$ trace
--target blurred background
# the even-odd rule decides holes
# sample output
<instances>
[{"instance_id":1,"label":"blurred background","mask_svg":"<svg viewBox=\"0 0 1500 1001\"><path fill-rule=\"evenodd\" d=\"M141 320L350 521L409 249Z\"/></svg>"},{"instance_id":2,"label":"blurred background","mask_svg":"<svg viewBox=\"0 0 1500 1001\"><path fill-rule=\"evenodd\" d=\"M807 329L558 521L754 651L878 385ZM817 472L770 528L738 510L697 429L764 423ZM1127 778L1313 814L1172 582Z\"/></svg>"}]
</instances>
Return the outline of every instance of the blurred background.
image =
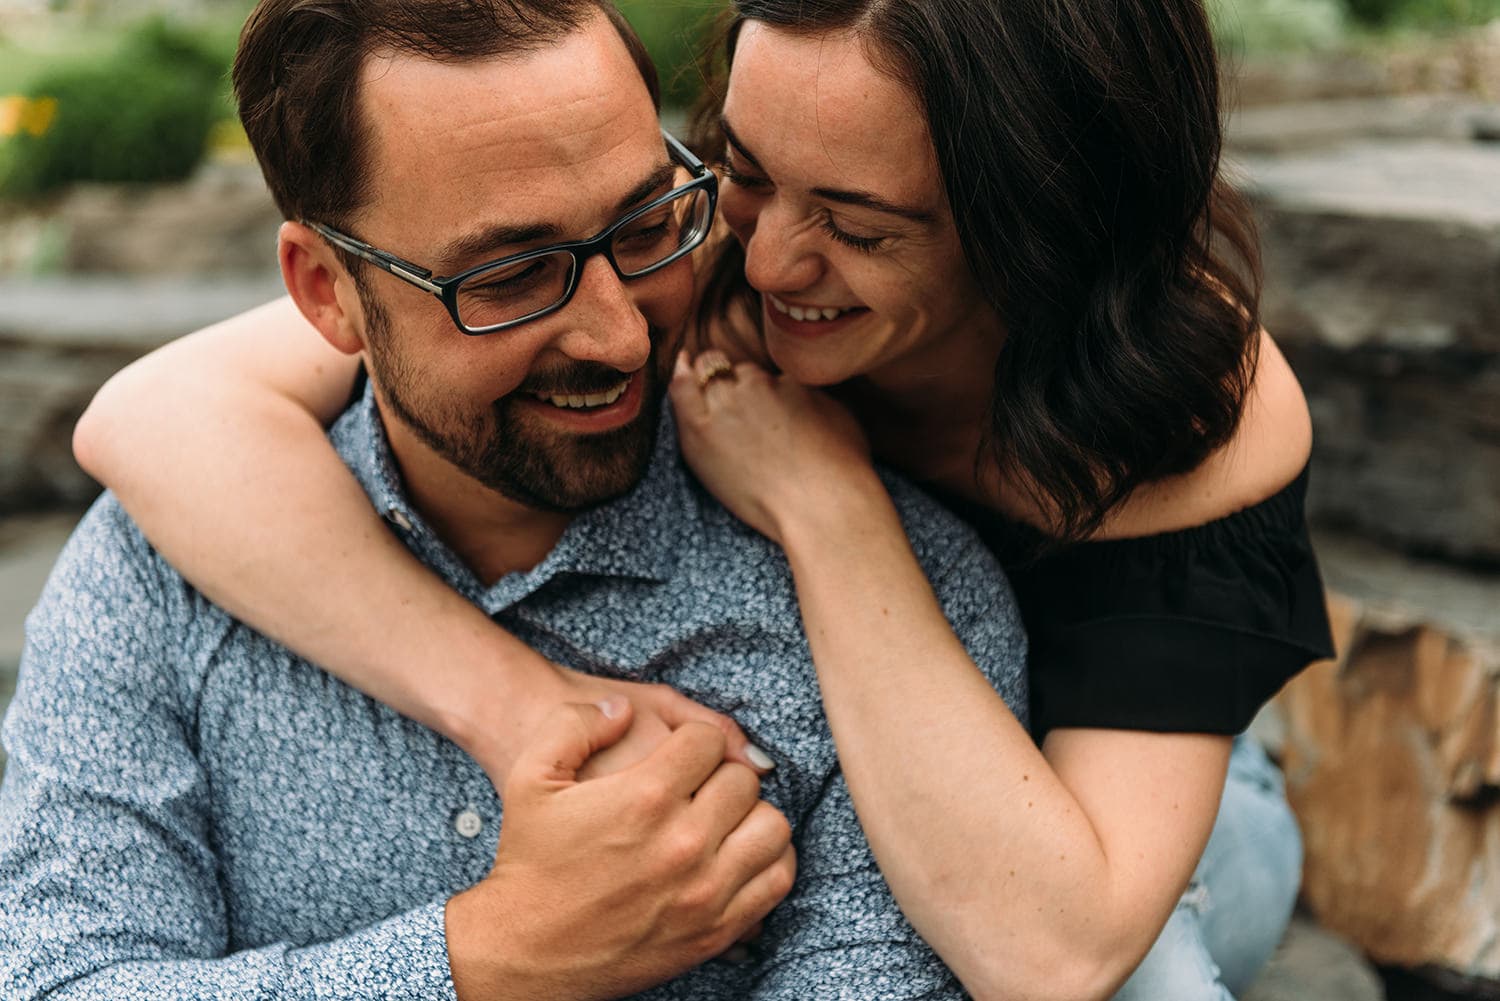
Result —
<instances>
[{"instance_id":1,"label":"blurred background","mask_svg":"<svg viewBox=\"0 0 1500 1001\"><path fill-rule=\"evenodd\" d=\"M1264 241L1267 321L1308 391L1318 433L1311 505L1341 649L1339 660L1308 670L1256 723L1282 762L1308 846L1301 914L1275 963L1253 990L1253 1001L1500 998L1500 271L1500 0L1210 0L1231 104L1227 168L1255 202ZM85 402L108 375L156 345L280 294L273 249L279 222L235 119L225 77L248 0L0 0L0 709L13 690L25 617L68 530L99 489L71 461L68 435ZM660 63L672 120L679 120L702 82L698 63L720 4L711 0L622 3Z\"/></svg>"}]
</instances>

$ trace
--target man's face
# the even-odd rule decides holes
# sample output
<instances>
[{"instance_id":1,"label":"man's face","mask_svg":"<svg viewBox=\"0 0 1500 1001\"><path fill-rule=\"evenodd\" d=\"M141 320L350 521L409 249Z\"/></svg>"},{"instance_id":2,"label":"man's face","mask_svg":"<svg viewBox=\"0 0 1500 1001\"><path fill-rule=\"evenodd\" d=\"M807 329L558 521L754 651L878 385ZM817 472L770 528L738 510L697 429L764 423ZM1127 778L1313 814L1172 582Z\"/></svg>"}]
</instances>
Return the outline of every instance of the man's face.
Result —
<instances>
[{"instance_id":1,"label":"man's face","mask_svg":"<svg viewBox=\"0 0 1500 1001\"><path fill-rule=\"evenodd\" d=\"M377 55L363 68L362 106L371 134L370 164L373 198L352 225L360 238L445 275L536 247L593 236L624 213L686 179L682 170L662 180L668 158L646 87L613 27L600 15L579 31L535 53L463 63L441 63L407 55ZM602 256L586 264L574 297L560 313L481 338L461 334L438 299L367 268L362 291L371 374L396 447L425 448L483 485L531 508L573 512L628 492L642 476L652 452L664 379L660 353L673 342L691 301L691 265L687 260L624 285Z\"/></svg>"}]
</instances>

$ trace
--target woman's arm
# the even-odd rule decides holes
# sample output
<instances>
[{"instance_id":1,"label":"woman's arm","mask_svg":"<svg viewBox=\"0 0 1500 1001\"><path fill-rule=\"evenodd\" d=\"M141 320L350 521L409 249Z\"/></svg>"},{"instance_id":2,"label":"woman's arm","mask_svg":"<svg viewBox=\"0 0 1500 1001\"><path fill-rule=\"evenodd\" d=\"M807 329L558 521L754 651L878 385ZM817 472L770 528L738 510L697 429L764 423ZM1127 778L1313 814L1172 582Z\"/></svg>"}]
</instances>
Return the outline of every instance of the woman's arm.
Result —
<instances>
[{"instance_id":1,"label":"woman's arm","mask_svg":"<svg viewBox=\"0 0 1500 1001\"><path fill-rule=\"evenodd\" d=\"M738 516L783 545L790 561L830 724L855 804L882 869L908 917L977 997L1108 998L1149 949L1192 873L1213 825L1229 753L1228 738L1105 731L1057 731L1041 751L976 668L942 613L851 417L826 398L747 365L704 389L681 361L673 387L684 451L700 477Z\"/></svg>"},{"instance_id":2,"label":"woman's arm","mask_svg":"<svg viewBox=\"0 0 1500 1001\"><path fill-rule=\"evenodd\" d=\"M731 721L663 688L608 681L558 669L500 628L417 561L385 526L323 431L349 402L358 362L327 345L286 298L169 345L117 374L99 393L78 425L73 446L80 464L109 487L164 556L212 601L361 690L451 738L476 758L499 787L529 733L557 703L597 701L612 693L626 694L636 708L636 727L612 756L618 765L639 757L669 729L691 718L714 723L727 732L733 759L748 763L745 738Z\"/></svg>"}]
</instances>

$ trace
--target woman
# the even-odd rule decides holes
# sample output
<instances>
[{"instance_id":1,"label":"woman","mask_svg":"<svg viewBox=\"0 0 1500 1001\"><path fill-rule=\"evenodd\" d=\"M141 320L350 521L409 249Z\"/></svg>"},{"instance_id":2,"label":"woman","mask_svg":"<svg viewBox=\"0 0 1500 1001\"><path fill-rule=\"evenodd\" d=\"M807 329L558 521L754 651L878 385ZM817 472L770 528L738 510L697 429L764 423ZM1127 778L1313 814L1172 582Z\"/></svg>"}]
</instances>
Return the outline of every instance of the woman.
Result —
<instances>
[{"instance_id":1,"label":"woman","mask_svg":"<svg viewBox=\"0 0 1500 1001\"><path fill-rule=\"evenodd\" d=\"M1280 935L1297 883L1298 840L1273 775L1255 748L1233 738L1284 679L1329 649L1320 588L1301 516L1310 427L1296 380L1258 325L1256 285L1213 251L1227 247L1255 274L1245 212L1218 180L1217 74L1204 11L1192 0L1102 4L740 0L723 109L724 215L744 254L731 252L704 295L710 353L679 365L673 388L685 452L707 486L739 516L787 549L839 754L871 844L906 914L976 996L1086 998L1116 998L1223 998L1246 981ZM79 458L113 487L165 554L212 597L356 685L453 737L499 777L534 714L497 696L516 673L552 671L427 577L387 534L320 437L355 375L302 331L283 304L169 348L111 384L79 429ZM933 600L870 461L871 453L940 493L981 532L1007 564L1033 640L1034 734L1025 731L982 681ZM661 691L632 693L668 724L695 711ZM357 619L325 614L343 584L357 597ZM557 672L558 699L606 683ZM209 435L175 421L184 407L217 425ZM140 440L155 440L164 462L140 463Z\"/></svg>"}]
</instances>

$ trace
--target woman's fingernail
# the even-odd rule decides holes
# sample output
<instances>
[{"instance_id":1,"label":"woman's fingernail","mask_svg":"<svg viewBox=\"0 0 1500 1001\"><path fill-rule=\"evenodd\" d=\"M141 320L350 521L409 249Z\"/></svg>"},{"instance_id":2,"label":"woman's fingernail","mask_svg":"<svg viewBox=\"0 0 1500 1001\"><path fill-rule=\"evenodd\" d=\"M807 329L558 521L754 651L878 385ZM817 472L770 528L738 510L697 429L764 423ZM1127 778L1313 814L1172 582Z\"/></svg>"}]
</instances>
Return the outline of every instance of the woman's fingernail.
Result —
<instances>
[{"instance_id":1,"label":"woman's fingernail","mask_svg":"<svg viewBox=\"0 0 1500 1001\"><path fill-rule=\"evenodd\" d=\"M747 757L755 767L768 772L776 767L775 763L765 751L753 744L747 744L745 753Z\"/></svg>"},{"instance_id":2,"label":"woman's fingernail","mask_svg":"<svg viewBox=\"0 0 1500 1001\"><path fill-rule=\"evenodd\" d=\"M614 695L596 703L602 714L609 719L614 719L621 715L624 711L627 703L625 697Z\"/></svg>"}]
</instances>

